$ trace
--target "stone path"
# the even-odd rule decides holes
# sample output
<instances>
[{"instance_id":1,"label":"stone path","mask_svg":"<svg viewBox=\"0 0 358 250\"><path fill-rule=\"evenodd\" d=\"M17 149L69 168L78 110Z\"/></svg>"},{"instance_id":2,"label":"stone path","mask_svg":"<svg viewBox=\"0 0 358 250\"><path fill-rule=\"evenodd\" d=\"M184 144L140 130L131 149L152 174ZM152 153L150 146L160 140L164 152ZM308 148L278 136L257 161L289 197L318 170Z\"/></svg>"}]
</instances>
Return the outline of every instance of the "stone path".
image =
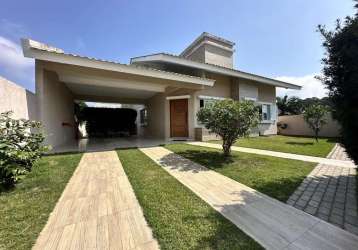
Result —
<instances>
[{"instance_id":1,"label":"stone path","mask_svg":"<svg viewBox=\"0 0 358 250\"><path fill-rule=\"evenodd\" d=\"M304 212L271 198L233 180L182 157L162 147L153 147L151 148L143 148L140 150L164 168L169 173L194 192L216 210L257 241L264 247L268 249L357 249L358 243L358 236L352 234Z\"/></svg>"},{"instance_id":2,"label":"stone path","mask_svg":"<svg viewBox=\"0 0 358 250\"><path fill-rule=\"evenodd\" d=\"M89 153L84 154L74 174L67 185L53 212L52 212L46 225L40 234L33 249L141 249L159 249L157 242L153 237L151 230L147 224L144 217L140 206L119 160L116 152L112 151L107 152Z\"/></svg>"},{"instance_id":3,"label":"stone path","mask_svg":"<svg viewBox=\"0 0 358 250\"><path fill-rule=\"evenodd\" d=\"M358 224L356 182L356 169L352 168L346 168L338 166L331 166L323 164L318 164L310 174L305 179L299 187L291 196L286 203L322 219L353 233L358 234ZM332 159L350 160L342 147L338 143L327 157Z\"/></svg>"},{"instance_id":4,"label":"stone path","mask_svg":"<svg viewBox=\"0 0 358 250\"><path fill-rule=\"evenodd\" d=\"M233 146L230 148L234 151L264 155L283 158L290 159L298 160L317 163L322 163L326 165L340 166L343 167L354 168L356 167L352 161L343 160L335 159L331 159L319 157L310 156L302 155L287 153L272 151L241 147ZM189 144L199 146L209 147L218 149L222 149L222 146L219 144L203 142L186 142Z\"/></svg>"}]
</instances>

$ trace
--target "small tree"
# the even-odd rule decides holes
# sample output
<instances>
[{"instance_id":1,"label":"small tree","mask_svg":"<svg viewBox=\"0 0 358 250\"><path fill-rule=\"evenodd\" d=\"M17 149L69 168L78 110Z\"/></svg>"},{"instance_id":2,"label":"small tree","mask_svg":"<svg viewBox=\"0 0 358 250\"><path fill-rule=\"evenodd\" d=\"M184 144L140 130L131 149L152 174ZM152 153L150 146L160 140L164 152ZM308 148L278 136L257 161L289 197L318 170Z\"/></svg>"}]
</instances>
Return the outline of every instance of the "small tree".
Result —
<instances>
[{"instance_id":1,"label":"small tree","mask_svg":"<svg viewBox=\"0 0 358 250\"><path fill-rule=\"evenodd\" d=\"M199 121L208 129L213 133L215 133L222 137L223 141L222 148L223 146L223 152L225 156L229 156L231 151L231 147L236 141L240 137L247 136L250 132L250 130L258 125L260 115L258 110L252 101L245 101L239 102L232 100L221 100L223 101L218 101L200 109L197 115Z\"/></svg>"},{"instance_id":2,"label":"small tree","mask_svg":"<svg viewBox=\"0 0 358 250\"><path fill-rule=\"evenodd\" d=\"M322 105L318 104L314 104L307 107L303 114L304 118L304 119L310 128L314 131L316 142L318 142L318 136L320 129L321 131L322 126L326 124L326 120L325 117L328 111L326 107Z\"/></svg>"},{"instance_id":3,"label":"small tree","mask_svg":"<svg viewBox=\"0 0 358 250\"><path fill-rule=\"evenodd\" d=\"M36 160L39 159L47 148L42 145L45 136L40 132L41 125L39 122L22 119L15 119L11 118L11 112L5 112L0 114L0 191L2 186L6 188L13 186L16 183L20 176L29 171L30 171Z\"/></svg>"}]
</instances>

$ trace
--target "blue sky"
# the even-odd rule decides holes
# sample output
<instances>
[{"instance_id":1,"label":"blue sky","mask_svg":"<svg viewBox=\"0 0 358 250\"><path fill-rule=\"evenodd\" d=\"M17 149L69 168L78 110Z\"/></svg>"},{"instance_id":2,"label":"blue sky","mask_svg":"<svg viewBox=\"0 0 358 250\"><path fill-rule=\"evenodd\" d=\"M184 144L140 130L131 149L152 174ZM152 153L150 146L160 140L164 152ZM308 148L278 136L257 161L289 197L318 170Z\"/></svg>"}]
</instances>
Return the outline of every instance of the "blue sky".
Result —
<instances>
[{"instance_id":1,"label":"blue sky","mask_svg":"<svg viewBox=\"0 0 358 250\"><path fill-rule=\"evenodd\" d=\"M325 24L329 27L333 27L335 20L354 13L353 0L274 0L268 1L262 0L240 1L236 0L220 1L207 0L203 1L184 0L172 1L158 0L144 1L98 1L70 0L53 1L39 0L33 1L5 0L1 2L0 15L0 75L13 81L31 90L34 88L33 60L23 58L19 43L20 37L29 37L61 48L68 52L127 63L131 57L158 52L166 52L178 54L194 39L204 31L221 36L236 43L235 68L245 71L304 85L304 90L300 92L288 92L302 97L317 96L321 97L325 93L321 85L312 77L320 72L321 67L320 60L323 56L322 41L316 30L317 24ZM279 94L285 93L280 89Z\"/></svg>"}]
</instances>

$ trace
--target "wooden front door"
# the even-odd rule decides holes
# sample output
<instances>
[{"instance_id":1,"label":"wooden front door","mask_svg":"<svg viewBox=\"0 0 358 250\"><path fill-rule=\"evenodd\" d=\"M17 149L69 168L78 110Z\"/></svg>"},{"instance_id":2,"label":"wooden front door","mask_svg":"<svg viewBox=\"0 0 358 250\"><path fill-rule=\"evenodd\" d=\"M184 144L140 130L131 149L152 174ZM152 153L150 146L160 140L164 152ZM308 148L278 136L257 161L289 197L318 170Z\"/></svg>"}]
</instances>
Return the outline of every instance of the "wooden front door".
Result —
<instances>
[{"instance_id":1,"label":"wooden front door","mask_svg":"<svg viewBox=\"0 0 358 250\"><path fill-rule=\"evenodd\" d=\"M188 137L188 99L179 99L175 100L170 100L170 125L171 137Z\"/></svg>"}]
</instances>

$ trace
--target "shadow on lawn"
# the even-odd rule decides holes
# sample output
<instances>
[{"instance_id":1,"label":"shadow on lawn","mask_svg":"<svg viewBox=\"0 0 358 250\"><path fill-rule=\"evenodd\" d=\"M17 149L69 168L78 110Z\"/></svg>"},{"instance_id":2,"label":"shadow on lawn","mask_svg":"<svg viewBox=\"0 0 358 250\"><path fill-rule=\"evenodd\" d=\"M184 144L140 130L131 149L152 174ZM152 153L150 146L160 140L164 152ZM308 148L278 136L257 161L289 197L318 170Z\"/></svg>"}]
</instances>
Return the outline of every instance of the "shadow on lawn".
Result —
<instances>
[{"instance_id":1,"label":"shadow on lawn","mask_svg":"<svg viewBox=\"0 0 358 250\"><path fill-rule=\"evenodd\" d=\"M295 145L305 146L308 145L314 145L314 143L312 142L289 142L291 141L287 142L284 144Z\"/></svg>"},{"instance_id":2,"label":"shadow on lawn","mask_svg":"<svg viewBox=\"0 0 358 250\"><path fill-rule=\"evenodd\" d=\"M221 173L221 169L235 162L236 155L229 157L224 157L221 152L197 150L186 150L167 155L160 160L161 164L175 170L192 172L194 173L198 173L210 170L217 170L219 174L223 174L232 179L238 182L248 186L258 191L283 202L286 202L289 197L296 189L299 186L306 176L304 175L286 177L284 176L277 176L276 178L270 179L264 178L258 169L257 175L251 178L239 178L241 177L236 171Z\"/></svg>"},{"instance_id":3,"label":"shadow on lawn","mask_svg":"<svg viewBox=\"0 0 358 250\"><path fill-rule=\"evenodd\" d=\"M208 151L204 150L200 149L202 150L188 150L177 152L175 153L183 157L205 166L209 166L213 169L220 168L224 167L226 165L234 162L234 156L224 157L222 152L216 151ZM173 157L175 158L175 154Z\"/></svg>"}]
</instances>

